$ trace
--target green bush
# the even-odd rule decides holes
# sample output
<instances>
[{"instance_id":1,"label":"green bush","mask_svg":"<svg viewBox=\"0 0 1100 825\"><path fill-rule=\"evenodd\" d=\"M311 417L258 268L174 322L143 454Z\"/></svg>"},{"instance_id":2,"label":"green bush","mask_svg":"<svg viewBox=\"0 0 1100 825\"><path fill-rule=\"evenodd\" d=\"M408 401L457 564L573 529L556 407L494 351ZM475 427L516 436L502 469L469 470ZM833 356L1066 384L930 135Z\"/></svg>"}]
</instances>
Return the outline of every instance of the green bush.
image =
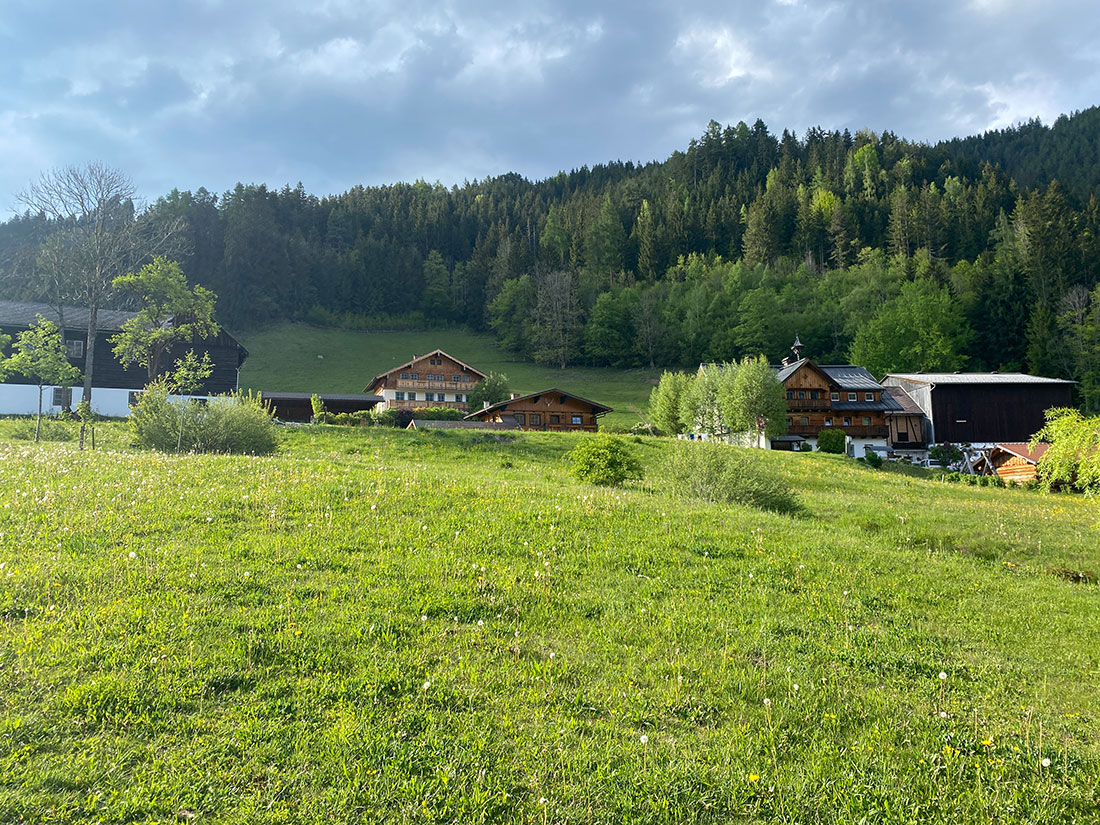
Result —
<instances>
[{"instance_id":1,"label":"green bush","mask_svg":"<svg viewBox=\"0 0 1100 825\"><path fill-rule=\"evenodd\" d=\"M599 434L585 439L568 454L571 475L581 481L604 486L619 486L628 480L638 479L642 478L642 467L640 462L621 439L604 434Z\"/></svg>"},{"instance_id":2,"label":"green bush","mask_svg":"<svg viewBox=\"0 0 1100 825\"><path fill-rule=\"evenodd\" d=\"M39 434L39 441L65 442L74 440L75 436L73 427L62 421L53 420L43 417ZM11 430L10 436L14 439L31 441L35 440L35 421L31 420L21 421Z\"/></svg>"},{"instance_id":3,"label":"green bush","mask_svg":"<svg viewBox=\"0 0 1100 825\"><path fill-rule=\"evenodd\" d=\"M846 453L846 434L842 429L836 428L828 428L820 431L817 437L818 450L825 453L842 454Z\"/></svg>"},{"instance_id":4,"label":"green bush","mask_svg":"<svg viewBox=\"0 0 1100 825\"><path fill-rule=\"evenodd\" d=\"M171 400L167 385L158 381L148 385L133 408L129 423L138 446L169 452L177 450L191 452L267 454L275 451L277 443L271 412L252 393L231 395L213 399L208 402Z\"/></svg>"},{"instance_id":5,"label":"green bush","mask_svg":"<svg viewBox=\"0 0 1100 825\"><path fill-rule=\"evenodd\" d=\"M667 476L674 490L681 496L719 503L738 503L781 513L796 513L802 509L793 490L761 461L761 457L752 450L735 448L720 444L691 442L679 444L672 453L667 472Z\"/></svg>"},{"instance_id":6,"label":"green bush","mask_svg":"<svg viewBox=\"0 0 1100 825\"><path fill-rule=\"evenodd\" d=\"M881 469L885 460L875 451L869 450L865 452L865 459L867 464L874 469Z\"/></svg>"}]
</instances>

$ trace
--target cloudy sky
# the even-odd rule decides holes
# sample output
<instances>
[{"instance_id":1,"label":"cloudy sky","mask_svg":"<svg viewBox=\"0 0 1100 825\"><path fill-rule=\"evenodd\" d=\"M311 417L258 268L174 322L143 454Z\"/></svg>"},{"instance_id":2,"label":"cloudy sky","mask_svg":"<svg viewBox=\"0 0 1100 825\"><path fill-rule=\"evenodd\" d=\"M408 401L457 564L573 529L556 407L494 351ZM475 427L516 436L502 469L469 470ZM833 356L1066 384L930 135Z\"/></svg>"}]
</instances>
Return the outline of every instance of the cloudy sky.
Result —
<instances>
[{"instance_id":1,"label":"cloudy sky","mask_svg":"<svg viewBox=\"0 0 1100 825\"><path fill-rule=\"evenodd\" d=\"M448 184L514 171L533 179L604 160L661 160L702 132L708 121L764 120L771 129L868 128L928 141L1004 126L1037 116L1049 123L1059 114L1100 103L1100 19L1094 0L697 0L450 2L411 0L207 0L82 2L51 0L0 0L0 218L18 205L16 195L43 169L98 160L126 170L150 200L174 187L222 192L237 182L296 183L321 196L354 186L423 178Z\"/></svg>"}]
</instances>

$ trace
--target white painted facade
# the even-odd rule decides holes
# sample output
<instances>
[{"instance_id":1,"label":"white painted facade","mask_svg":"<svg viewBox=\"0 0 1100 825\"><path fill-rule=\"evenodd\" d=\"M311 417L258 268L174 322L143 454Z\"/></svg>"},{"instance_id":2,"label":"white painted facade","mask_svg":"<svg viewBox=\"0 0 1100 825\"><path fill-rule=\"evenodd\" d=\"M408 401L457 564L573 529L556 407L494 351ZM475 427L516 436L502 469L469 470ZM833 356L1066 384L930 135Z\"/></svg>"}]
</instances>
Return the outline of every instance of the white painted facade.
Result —
<instances>
[{"instance_id":1,"label":"white painted facade","mask_svg":"<svg viewBox=\"0 0 1100 825\"><path fill-rule=\"evenodd\" d=\"M0 415L36 415L38 411L39 396L37 386L31 385L0 383ZM114 418L123 418L130 416L130 400L133 393L141 392L141 388L134 389L95 387L92 392L92 405L94 414ZM42 411L44 415L55 415L63 411L63 407L53 404L55 386L45 386L42 390ZM83 387L73 387L70 409L74 410L83 397ZM181 400L185 398L204 399L209 400L213 396L170 396L170 400Z\"/></svg>"}]
</instances>

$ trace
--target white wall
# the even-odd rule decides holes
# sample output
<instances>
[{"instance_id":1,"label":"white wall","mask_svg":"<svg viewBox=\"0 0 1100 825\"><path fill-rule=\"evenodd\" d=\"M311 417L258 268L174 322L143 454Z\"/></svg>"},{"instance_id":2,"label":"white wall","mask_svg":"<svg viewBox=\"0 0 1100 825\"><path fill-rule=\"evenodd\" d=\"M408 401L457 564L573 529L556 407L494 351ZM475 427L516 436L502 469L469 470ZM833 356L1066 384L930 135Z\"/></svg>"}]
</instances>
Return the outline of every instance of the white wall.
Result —
<instances>
[{"instance_id":1,"label":"white wall","mask_svg":"<svg viewBox=\"0 0 1100 825\"><path fill-rule=\"evenodd\" d=\"M37 386L1 383L0 388L0 415L36 415L38 408L38 390ZM101 416L120 418L129 416L130 412L129 402L131 393L141 391L137 389L94 387L92 395L93 412ZM54 386L47 386L42 389L42 414L54 415L62 411L59 407L52 405ZM73 411L83 396L82 387L73 387L72 392L72 407ZM211 398L211 396L188 396L188 398ZM169 396L173 400L181 400L182 396Z\"/></svg>"}]
</instances>

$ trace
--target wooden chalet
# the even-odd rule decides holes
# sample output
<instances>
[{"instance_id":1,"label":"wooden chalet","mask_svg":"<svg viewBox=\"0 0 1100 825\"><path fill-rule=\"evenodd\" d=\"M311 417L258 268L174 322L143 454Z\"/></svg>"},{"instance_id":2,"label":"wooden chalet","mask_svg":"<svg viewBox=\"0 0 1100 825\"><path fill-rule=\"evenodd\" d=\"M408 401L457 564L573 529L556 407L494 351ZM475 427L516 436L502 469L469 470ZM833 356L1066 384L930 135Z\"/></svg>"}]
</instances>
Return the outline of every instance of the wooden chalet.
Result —
<instances>
[{"instance_id":1,"label":"wooden chalet","mask_svg":"<svg viewBox=\"0 0 1100 825\"><path fill-rule=\"evenodd\" d=\"M787 435L814 440L823 429L840 428L853 439L885 445L890 434L886 414L901 411L901 406L874 378L865 368L852 365L817 365L807 357L775 367L777 377L784 386L787 408Z\"/></svg>"},{"instance_id":2,"label":"wooden chalet","mask_svg":"<svg viewBox=\"0 0 1100 825\"><path fill-rule=\"evenodd\" d=\"M93 402L97 412L108 415L127 415L134 395L149 382L147 369L136 365L124 366L116 359L109 339L120 331L122 325L137 313L127 311L102 309L98 311L93 369ZM0 301L0 332L14 339L21 332L36 324L38 315L57 324L61 329L70 363L83 373L87 370L88 308L64 307L59 317L58 307L44 303ZM249 353L231 334L222 329L218 335L205 339L197 338L172 350L164 361L166 368L192 348L197 355L209 354L214 366L213 373L200 387L196 395L215 395L234 391L238 385L238 373ZM5 392L0 392L0 414L20 412L10 408L9 400L19 395L16 389L34 383L23 375L9 375L2 386ZM47 398L53 408L67 408L76 404L73 394L59 390Z\"/></svg>"},{"instance_id":3,"label":"wooden chalet","mask_svg":"<svg viewBox=\"0 0 1100 825\"><path fill-rule=\"evenodd\" d=\"M1004 481L1017 484L1037 479L1037 465L1051 445L1040 441L1033 450L1029 443L996 443L983 458L976 470L984 474L1000 476Z\"/></svg>"},{"instance_id":4,"label":"wooden chalet","mask_svg":"<svg viewBox=\"0 0 1100 825\"><path fill-rule=\"evenodd\" d=\"M557 389L553 388L522 396L514 394L510 399L486 407L466 416L466 421L485 421L503 423L514 421L515 428L527 430L560 431L598 431L598 417L612 411L612 408Z\"/></svg>"},{"instance_id":5,"label":"wooden chalet","mask_svg":"<svg viewBox=\"0 0 1100 825\"><path fill-rule=\"evenodd\" d=\"M925 435L929 443L968 443L972 444L1023 443L1043 427L1045 422L1044 411L1053 407L1069 407L1073 405L1073 390L1075 382L1020 373L894 373L886 376L881 383L889 389L900 386L924 413L929 428Z\"/></svg>"},{"instance_id":6,"label":"wooden chalet","mask_svg":"<svg viewBox=\"0 0 1100 825\"><path fill-rule=\"evenodd\" d=\"M487 376L481 372L438 349L427 354L420 356L375 377L367 386L364 392L382 397L379 409L400 408L448 407L466 409L470 389Z\"/></svg>"}]
</instances>

